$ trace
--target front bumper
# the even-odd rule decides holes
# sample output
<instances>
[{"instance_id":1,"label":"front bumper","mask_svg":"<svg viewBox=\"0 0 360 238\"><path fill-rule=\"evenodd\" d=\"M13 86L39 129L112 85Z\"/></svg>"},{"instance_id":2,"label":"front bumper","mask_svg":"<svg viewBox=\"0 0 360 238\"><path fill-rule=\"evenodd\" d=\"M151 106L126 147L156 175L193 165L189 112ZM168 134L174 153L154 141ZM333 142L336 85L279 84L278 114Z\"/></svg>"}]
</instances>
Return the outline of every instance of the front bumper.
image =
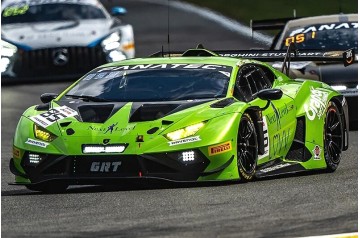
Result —
<instances>
[{"instance_id":1,"label":"front bumper","mask_svg":"<svg viewBox=\"0 0 360 238\"><path fill-rule=\"evenodd\" d=\"M10 169L13 174L29 180L31 184L38 184L53 181L62 181L70 185L81 184L107 184L117 180L132 178L153 178L179 182L192 181L196 181L202 176L208 176L222 171L232 163L234 155L223 165L211 171L204 172L210 162L199 150L192 150L194 153L194 160L188 160L184 161L182 156L184 151L175 152L137 155L94 155L68 156L62 155L40 154L40 162L36 164L30 161L29 154L33 152L25 152L20 165L26 173L22 173L16 168L14 159L10 159ZM27 183L17 183L21 185Z\"/></svg>"}]
</instances>

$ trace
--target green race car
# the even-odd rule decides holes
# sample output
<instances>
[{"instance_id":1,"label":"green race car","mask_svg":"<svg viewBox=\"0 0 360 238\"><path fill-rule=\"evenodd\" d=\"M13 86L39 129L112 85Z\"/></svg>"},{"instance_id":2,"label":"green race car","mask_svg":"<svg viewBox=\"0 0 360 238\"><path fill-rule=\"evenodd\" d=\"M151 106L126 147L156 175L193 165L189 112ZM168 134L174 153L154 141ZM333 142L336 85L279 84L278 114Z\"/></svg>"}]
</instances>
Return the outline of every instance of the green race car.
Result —
<instances>
[{"instance_id":1,"label":"green race car","mask_svg":"<svg viewBox=\"0 0 360 238\"><path fill-rule=\"evenodd\" d=\"M155 57L133 59L104 65L91 71L59 95L47 93L40 96L43 104L30 107L21 116L14 138L13 157L10 161L10 170L15 176L15 185L25 185L28 189L40 191L61 191L74 184L115 184L131 179L153 178L174 181L209 181L238 180L247 181L260 177L310 170L324 169L331 172L337 169L343 152L348 146L348 110L345 98L326 84L317 81L303 80L294 80L265 63L252 59L225 57L226 52L213 52L203 49L190 49L178 57L174 55ZM291 53L274 54L256 51L247 58L271 59L285 56L285 62L290 60ZM324 61L330 56L323 54ZM304 56L317 56L312 53Z\"/></svg>"}]
</instances>

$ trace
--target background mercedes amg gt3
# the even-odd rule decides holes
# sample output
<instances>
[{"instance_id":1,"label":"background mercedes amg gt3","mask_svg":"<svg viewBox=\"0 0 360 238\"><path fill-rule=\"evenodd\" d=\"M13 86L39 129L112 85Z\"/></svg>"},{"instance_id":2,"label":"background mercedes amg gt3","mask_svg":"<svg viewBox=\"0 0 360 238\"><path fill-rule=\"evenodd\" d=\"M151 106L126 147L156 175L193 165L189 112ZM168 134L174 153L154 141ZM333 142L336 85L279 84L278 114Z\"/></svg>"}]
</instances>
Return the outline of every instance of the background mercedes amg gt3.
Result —
<instances>
[{"instance_id":1,"label":"background mercedes amg gt3","mask_svg":"<svg viewBox=\"0 0 360 238\"><path fill-rule=\"evenodd\" d=\"M67 1L37 1L33 0L21 1L2 1L2 40L1 63L2 83L16 83L20 81L35 82L48 79L51 75L52 80L61 79L70 79L74 80L95 67L105 63L135 57L134 38L132 25L124 23L117 17L126 14L126 9L119 7L112 8L111 16L98 0Z\"/></svg>"}]
</instances>

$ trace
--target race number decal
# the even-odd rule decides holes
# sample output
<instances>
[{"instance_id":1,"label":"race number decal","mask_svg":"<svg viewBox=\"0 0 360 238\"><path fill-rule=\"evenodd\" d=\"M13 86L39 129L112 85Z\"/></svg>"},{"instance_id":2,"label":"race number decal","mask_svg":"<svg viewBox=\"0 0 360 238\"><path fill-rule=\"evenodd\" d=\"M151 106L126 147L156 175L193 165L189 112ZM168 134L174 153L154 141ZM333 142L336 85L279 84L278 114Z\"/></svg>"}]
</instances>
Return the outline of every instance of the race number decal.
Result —
<instances>
[{"instance_id":1,"label":"race number decal","mask_svg":"<svg viewBox=\"0 0 360 238\"><path fill-rule=\"evenodd\" d=\"M39 125L43 127L47 127L52 124L59 120L69 117L72 117L78 115L77 111L74 110L66 106L64 106L60 107L51 109L44 113L34 116L30 117L30 119Z\"/></svg>"},{"instance_id":2,"label":"race number decal","mask_svg":"<svg viewBox=\"0 0 360 238\"><path fill-rule=\"evenodd\" d=\"M263 125L264 141L264 154L258 156L258 160L262 159L268 156L269 156L269 141L268 126L266 117L264 115L263 120Z\"/></svg>"}]
</instances>

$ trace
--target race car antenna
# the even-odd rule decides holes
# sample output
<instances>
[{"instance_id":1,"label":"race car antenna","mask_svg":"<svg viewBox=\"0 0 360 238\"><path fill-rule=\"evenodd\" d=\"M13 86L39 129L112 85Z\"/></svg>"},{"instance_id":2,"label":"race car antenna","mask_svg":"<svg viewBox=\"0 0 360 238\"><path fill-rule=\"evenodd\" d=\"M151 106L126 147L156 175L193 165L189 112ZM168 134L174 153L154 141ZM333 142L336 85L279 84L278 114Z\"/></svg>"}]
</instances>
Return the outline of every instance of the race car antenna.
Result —
<instances>
[{"instance_id":1,"label":"race car antenna","mask_svg":"<svg viewBox=\"0 0 360 238\"><path fill-rule=\"evenodd\" d=\"M168 14L167 15L168 19L166 20L168 20L167 33L168 52L169 58L170 56L170 35L169 30L170 26L169 28L170 22L170 16L169 11L170 9L169 4L169 0L168 0L167 9L168 7L167 12Z\"/></svg>"}]
</instances>

